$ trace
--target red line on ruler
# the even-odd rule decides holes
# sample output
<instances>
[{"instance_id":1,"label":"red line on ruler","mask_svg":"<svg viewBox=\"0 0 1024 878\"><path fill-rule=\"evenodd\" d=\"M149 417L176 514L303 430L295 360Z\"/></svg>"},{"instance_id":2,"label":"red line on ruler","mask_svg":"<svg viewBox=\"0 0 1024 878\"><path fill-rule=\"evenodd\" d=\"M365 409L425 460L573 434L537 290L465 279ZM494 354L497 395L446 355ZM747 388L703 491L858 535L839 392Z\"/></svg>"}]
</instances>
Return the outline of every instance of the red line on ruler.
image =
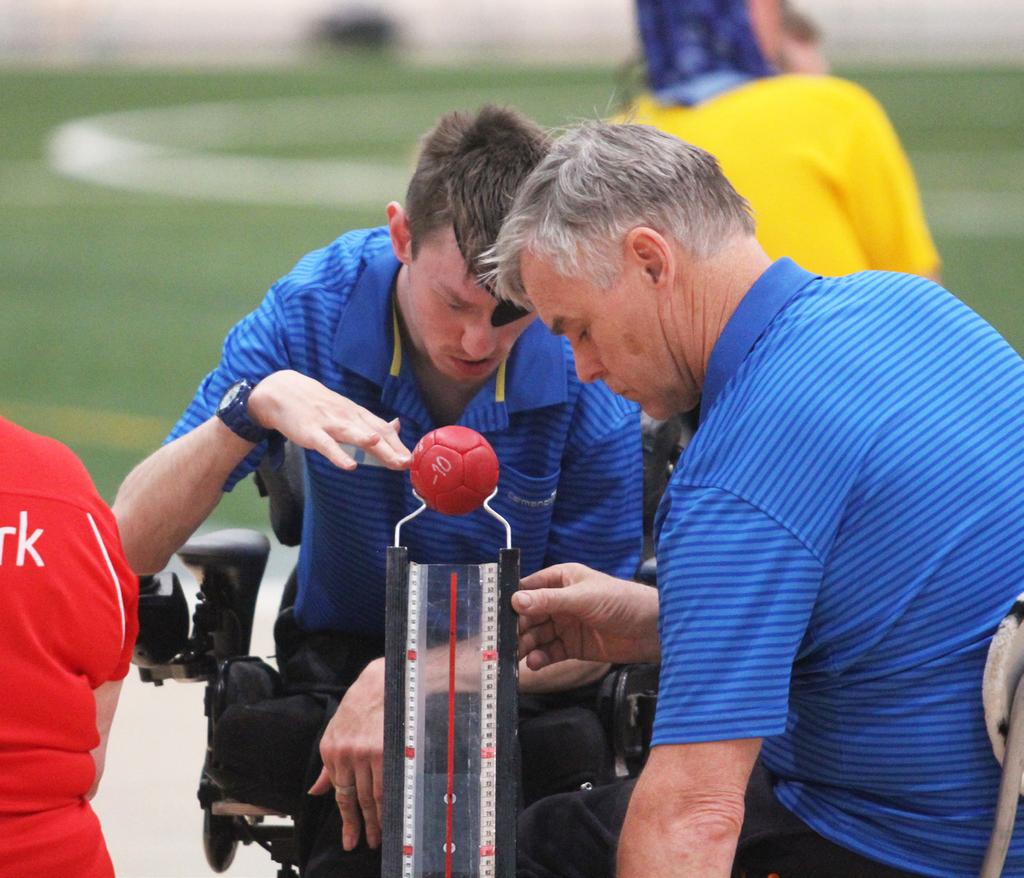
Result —
<instances>
[{"instance_id":1,"label":"red line on ruler","mask_svg":"<svg viewBox=\"0 0 1024 878\"><path fill-rule=\"evenodd\" d=\"M452 853L454 784L454 753L455 731L454 725L455 703L456 641L457 629L456 625L457 589L458 583L457 574L454 570L451 574L450 591L449 669L448 704L447 775L446 828L445 863L445 877L452 878Z\"/></svg>"}]
</instances>

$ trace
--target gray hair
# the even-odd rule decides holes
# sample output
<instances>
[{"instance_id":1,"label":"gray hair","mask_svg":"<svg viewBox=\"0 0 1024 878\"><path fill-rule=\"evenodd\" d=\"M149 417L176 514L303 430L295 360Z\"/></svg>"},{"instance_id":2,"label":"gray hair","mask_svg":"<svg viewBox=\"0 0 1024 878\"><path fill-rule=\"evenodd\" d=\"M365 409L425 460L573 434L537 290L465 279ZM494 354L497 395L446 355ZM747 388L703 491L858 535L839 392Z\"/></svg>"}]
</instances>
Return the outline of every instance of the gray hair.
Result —
<instances>
[{"instance_id":1,"label":"gray hair","mask_svg":"<svg viewBox=\"0 0 1024 878\"><path fill-rule=\"evenodd\" d=\"M527 301L520 270L521 257L526 251L547 262L562 276L584 278L604 289L612 286L619 274L621 262L618 246L630 229L646 225L675 241L699 259L713 255L724 243L735 236L754 234L754 223L748 203L735 191L710 153L648 126L587 122L564 133L522 185L487 260L490 267L487 278L497 289L499 297L524 305Z\"/></svg>"}]
</instances>

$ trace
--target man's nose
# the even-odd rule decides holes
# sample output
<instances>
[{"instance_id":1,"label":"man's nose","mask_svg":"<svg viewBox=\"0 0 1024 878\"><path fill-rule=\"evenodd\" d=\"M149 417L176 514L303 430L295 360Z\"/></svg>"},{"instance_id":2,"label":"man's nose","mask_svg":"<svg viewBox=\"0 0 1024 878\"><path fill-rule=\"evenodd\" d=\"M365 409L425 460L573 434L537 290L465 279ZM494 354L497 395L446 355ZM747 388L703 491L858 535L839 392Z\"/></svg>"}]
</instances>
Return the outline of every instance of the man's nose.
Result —
<instances>
[{"instance_id":1,"label":"man's nose","mask_svg":"<svg viewBox=\"0 0 1024 878\"><path fill-rule=\"evenodd\" d=\"M467 324L464 328L462 338L462 346L468 357L472 359L483 359L492 355L495 349L496 339L496 332L488 320L475 320Z\"/></svg>"},{"instance_id":2,"label":"man's nose","mask_svg":"<svg viewBox=\"0 0 1024 878\"><path fill-rule=\"evenodd\" d=\"M580 346L574 346L574 356L577 375L582 382L589 383L602 379L607 373L600 359L591 348Z\"/></svg>"}]
</instances>

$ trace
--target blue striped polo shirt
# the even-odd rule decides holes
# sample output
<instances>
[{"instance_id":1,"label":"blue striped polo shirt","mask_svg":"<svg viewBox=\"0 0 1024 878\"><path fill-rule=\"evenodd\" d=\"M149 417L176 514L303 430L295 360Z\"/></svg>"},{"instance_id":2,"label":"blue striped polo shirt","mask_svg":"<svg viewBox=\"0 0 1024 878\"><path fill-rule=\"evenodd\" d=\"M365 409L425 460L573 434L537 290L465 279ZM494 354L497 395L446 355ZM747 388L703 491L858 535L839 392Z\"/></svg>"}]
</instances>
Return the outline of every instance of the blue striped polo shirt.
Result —
<instances>
[{"instance_id":1,"label":"blue striped polo shirt","mask_svg":"<svg viewBox=\"0 0 1024 878\"><path fill-rule=\"evenodd\" d=\"M518 340L504 364L468 405L458 423L480 431L494 447L501 465L499 493L491 505L511 522L513 545L520 549L523 576L551 563L578 560L618 576L631 577L638 563L642 536L641 512L642 488L639 410L600 384L584 385L578 380L569 344L534 321ZM187 433L212 416L226 388L241 376L257 381L275 371L293 368L386 419L401 418L401 440L409 449L435 425L420 392L394 323L391 288L399 266L385 228L351 232L305 257L269 291L259 308L240 321L227 336L219 365L206 377L167 441ZM418 507L407 473L364 464L351 473L337 469L317 452L306 451L307 477L296 614L300 627L373 636L384 632L386 546L393 543L395 523ZM455 518L428 510L402 529L402 539L415 563L482 563L495 560L505 541L505 528L481 510ZM230 476L226 491L252 470L267 451L263 442Z\"/></svg>"},{"instance_id":2,"label":"blue striped polo shirt","mask_svg":"<svg viewBox=\"0 0 1024 878\"><path fill-rule=\"evenodd\" d=\"M976 876L991 826L999 774L982 719L981 680L989 640L1024 583L1024 361L991 327L946 290L917 276L872 272L820 279L785 259L775 262L748 291L712 352L703 396L701 425L672 477L657 517L663 667L654 739L656 744L763 737L762 761L777 777L777 799L820 834L874 860L928 876ZM1004 875L1024 875L1024 833L1018 825Z\"/></svg>"}]
</instances>

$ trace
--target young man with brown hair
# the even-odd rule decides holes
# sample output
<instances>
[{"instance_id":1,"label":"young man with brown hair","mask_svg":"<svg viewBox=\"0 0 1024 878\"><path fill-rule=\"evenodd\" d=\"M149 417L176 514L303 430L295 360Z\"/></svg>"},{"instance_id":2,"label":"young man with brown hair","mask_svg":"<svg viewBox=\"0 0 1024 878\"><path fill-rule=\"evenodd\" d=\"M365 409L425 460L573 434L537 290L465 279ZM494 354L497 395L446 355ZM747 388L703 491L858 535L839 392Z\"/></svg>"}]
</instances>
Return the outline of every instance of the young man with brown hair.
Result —
<instances>
[{"instance_id":1,"label":"young man with brown hair","mask_svg":"<svg viewBox=\"0 0 1024 878\"><path fill-rule=\"evenodd\" d=\"M321 739L313 793L333 792L338 805L298 814L304 875L370 876L379 870L383 713L384 547L391 543L395 523L418 506L405 473L411 448L430 428L456 422L482 432L502 461L496 507L511 523L524 574L584 554L591 565L617 576L632 576L639 556L641 485L638 410L600 385L586 387L578 380L569 346L516 307L499 304L477 280L474 269L494 239L519 184L548 150L545 133L516 112L489 107L476 114L450 113L425 137L405 208L392 201L384 228L350 232L303 258L229 334L220 364L206 378L166 444L136 468L121 487L115 505L129 560L138 572L157 571L215 507L221 495L255 467L282 435L306 450L306 497L294 616L299 644L277 652L287 686L314 686L341 699ZM403 540L415 561L476 563L491 559L504 538L500 526L483 513L454 519L431 513L403 528ZM592 680L604 666L582 665L555 679L524 672L523 691L560 690Z\"/></svg>"}]
</instances>

